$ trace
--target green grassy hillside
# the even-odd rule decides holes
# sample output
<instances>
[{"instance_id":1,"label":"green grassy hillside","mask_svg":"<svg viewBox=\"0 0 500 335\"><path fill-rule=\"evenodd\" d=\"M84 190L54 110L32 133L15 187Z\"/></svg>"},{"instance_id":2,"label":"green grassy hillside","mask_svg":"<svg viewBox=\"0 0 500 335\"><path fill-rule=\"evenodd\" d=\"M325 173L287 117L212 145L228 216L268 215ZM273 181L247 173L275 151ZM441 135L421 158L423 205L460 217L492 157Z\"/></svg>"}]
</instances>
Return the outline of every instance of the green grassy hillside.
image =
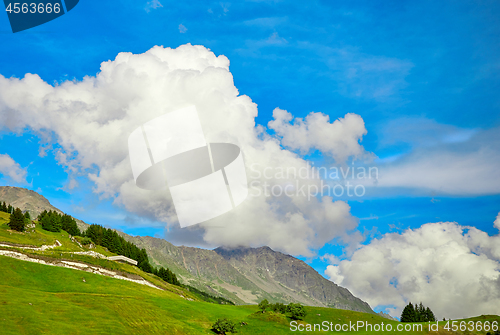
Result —
<instances>
[{"instance_id":1,"label":"green grassy hillside","mask_svg":"<svg viewBox=\"0 0 500 335\"><path fill-rule=\"evenodd\" d=\"M172 292L157 290L146 286L75 270L48 266L22 261L0 256L0 324L4 334L32 334L39 333L62 334L81 334L85 333L100 334L211 334L210 327L216 319L224 317L236 321L245 321L248 325L240 327L239 334L290 334L288 322L284 317L271 313L251 315L257 311L257 306L233 306L219 305L196 301L189 301ZM369 320L373 322L386 322L386 320L375 315L339 310L319 308L307 308L309 315L304 322L316 322L316 320Z\"/></svg>"},{"instance_id":2,"label":"green grassy hillside","mask_svg":"<svg viewBox=\"0 0 500 335\"><path fill-rule=\"evenodd\" d=\"M82 250L79 246L72 242L64 232L52 233L36 228L31 233L15 233L10 231L4 222L0 222L0 242L27 244L52 244L57 238L63 246L44 251L26 251L12 246L7 248L46 259L62 259L75 260L140 276L162 288L161 290L127 281L76 270L39 264L0 256L0 334L214 334L209 328L219 318L227 318L238 323L238 334L287 334L298 333L290 331L290 320L283 315L270 312L259 313L257 306L234 306L213 304L197 300L196 296L179 287L168 284L149 274L145 273L133 266L82 255L71 255L70 251ZM300 324L320 324L325 321L341 324L363 321L373 324L391 324L394 330L399 323L385 319L377 315L329 308L306 307L307 315ZM483 321L500 320L498 316L488 316L477 319ZM407 334L428 334L427 329L420 332L403 332ZM360 331L355 334L368 334L373 332ZM6 216L0 213L0 220L5 220ZM310 334L321 334L326 332L306 332ZM453 334L441 329L441 334ZM382 334L395 334L391 332L376 332ZM240 326L244 321L246 325Z\"/></svg>"}]
</instances>

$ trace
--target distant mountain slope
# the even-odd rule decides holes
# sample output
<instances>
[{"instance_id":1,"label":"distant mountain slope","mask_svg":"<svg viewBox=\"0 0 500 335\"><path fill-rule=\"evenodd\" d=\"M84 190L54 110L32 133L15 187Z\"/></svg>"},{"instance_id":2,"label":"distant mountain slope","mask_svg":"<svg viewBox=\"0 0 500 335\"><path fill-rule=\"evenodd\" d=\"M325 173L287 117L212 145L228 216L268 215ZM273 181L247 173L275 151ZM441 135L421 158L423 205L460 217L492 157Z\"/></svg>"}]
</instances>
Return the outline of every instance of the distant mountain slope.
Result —
<instances>
[{"instance_id":1,"label":"distant mountain slope","mask_svg":"<svg viewBox=\"0 0 500 335\"><path fill-rule=\"evenodd\" d=\"M238 303L255 303L265 298L270 301L285 302L299 302L306 305L314 306L329 307L374 313L367 303L355 297L347 290L326 279L304 262L289 255L274 251L268 247L254 248L243 248L228 250L221 248L210 250L182 246L178 247L162 239L145 236L141 237L133 237L122 233L125 239L147 250L153 263L170 268L185 282L200 289L221 295Z\"/></svg>"},{"instance_id":2,"label":"distant mountain slope","mask_svg":"<svg viewBox=\"0 0 500 335\"><path fill-rule=\"evenodd\" d=\"M61 210L51 205L49 201L45 197L34 191L23 188L4 186L0 186L0 200L19 208L24 212L29 211L31 217L36 218L39 214L45 210L50 211L50 210L63 213ZM74 218L80 230L85 230L89 225L76 218Z\"/></svg>"},{"instance_id":3,"label":"distant mountain slope","mask_svg":"<svg viewBox=\"0 0 500 335\"><path fill-rule=\"evenodd\" d=\"M41 195L31 190L21 188L5 186L0 188L0 201L3 202L4 201L8 204L10 204L15 207L19 207L23 212L29 211L31 216L35 218L39 214L45 210L49 210L61 212L58 209L51 205L47 199Z\"/></svg>"},{"instance_id":4,"label":"distant mountain slope","mask_svg":"<svg viewBox=\"0 0 500 335\"><path fill-rule=\"evenodd\" d=\"M242 248L230 250L219 248L212 250L174 245L162 239L145 236L139 236L135 237L119 232L124 238L140 247L146 249L151 260L152 264L167 267L176 273L181 281L209 293L219 295L241 304L256 303L260 300L267 299L272 302L298 302L311 306L329 307L374 313L367 303L355 297L346 289L339 286L323 277L307 264L289 255L274 251L268 247L254 248ZM29 210L32 216L36 216L44 210L59 210L50 204L48 200L34 191L13 187L0 187L0 201L5 201L25 211ZM88 225L78 219L79 228L84 230Z\"/></svg>"},{"instance_id":5,"label":"distant mountain slope","mask_svg":"<svg viewBox=\"0 0 500 335\"><path fill-rule=\"evenodd\" d=\"M316 306L325 306L369 312L372 312L368 304L355 297L347 290L326 279L304 262L289 255L274 251L268 247L250 248L231 250L220 248L213 250L225 259L235 268L263 290L279 294L288 294L293 298L300 301L312 300Z\"/></svg>"}]
</instances>

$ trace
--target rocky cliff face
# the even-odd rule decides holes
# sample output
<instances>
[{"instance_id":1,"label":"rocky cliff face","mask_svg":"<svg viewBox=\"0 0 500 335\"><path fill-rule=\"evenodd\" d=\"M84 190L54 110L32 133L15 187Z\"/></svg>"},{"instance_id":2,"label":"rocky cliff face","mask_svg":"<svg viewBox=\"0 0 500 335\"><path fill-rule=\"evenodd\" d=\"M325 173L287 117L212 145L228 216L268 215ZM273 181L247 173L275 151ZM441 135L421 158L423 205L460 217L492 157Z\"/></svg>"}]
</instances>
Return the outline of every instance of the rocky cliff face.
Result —
<instances>
[{"instance_id":1,"label":"rocky cliff face","mask_svg":"<svg viewBox=\"0 0 500 335\"><path fill-rule=\"evenodd\" d=\"M289 255L274 251L268 247L259 248L244 248L229 250L217 247L214 251L228 261L232 266L262 289L270 293L288 295L294 299L312 305L333 307L343 309L349 309L370 312L371 310L368 304L355 297L347 290L326 279L304 262Z\"/></svg>"},{"instance_id":2,"label":"rocky cliff face","mask_svg":"<svg viewBox=\"0 0 500 335\"><path fill-rule=\"evenodd\" d=\"M178 274L184 282L203 290L220 295L239 303L256 303L264 298L272 302L299 302L306 305L339 308L373 313L369 305L365 302L355 297L347 290L326 279L304 262L289 255L274 251L270 247L228 249L220 248L209 250L182 246L178 247L164 240L151 237L132 237L126 234L122 234L126 239L147 250L154 264L168 267Z\"/></svg>"},{"instance_id":3,"label":"rocky cliff face","mask_svg":"<svg viewBox=\"0 0 500 335\"><path fill-rule=\"evenodd\" d=\"M228 249L220 248L213 250L180 246L176 246L162 239L145 236L139 236L135 237L119 232L124 238L140 247L146 249L153 265L167 267L176 273L181 281L209 293L222 296L241 304L256 303L263 299L267 299L271 302L298 302L306 305L338 308L365 312L374 313L367 303L355 297L347 290L326 279L304 262L289 255L274 251L268 247ZM35 192L26 189L11 187L0 187L0 201L5 201L25 211L29 210L33 218L44 210L59 210L51 205L47 199ZM77 219L80 229L84 230L89 225Z\"/></svg>"},{"instance_id":4,"label":"rocky cliff face","mask_svg":"<svg viewBox=\"0 0 500 335\"><path fill-rule=\"evenodd\" d=\"M21 188L5 186L6 187L0 187L0 200L1 202L5 201L6 203L19 208L24 212L29 211L31 216L31 217L35 218L42 212L45 210L49 211L49 210L61 212L58 209L51 205L47 199L41 195L31 190Z\"/></svg>"}]
</instances>

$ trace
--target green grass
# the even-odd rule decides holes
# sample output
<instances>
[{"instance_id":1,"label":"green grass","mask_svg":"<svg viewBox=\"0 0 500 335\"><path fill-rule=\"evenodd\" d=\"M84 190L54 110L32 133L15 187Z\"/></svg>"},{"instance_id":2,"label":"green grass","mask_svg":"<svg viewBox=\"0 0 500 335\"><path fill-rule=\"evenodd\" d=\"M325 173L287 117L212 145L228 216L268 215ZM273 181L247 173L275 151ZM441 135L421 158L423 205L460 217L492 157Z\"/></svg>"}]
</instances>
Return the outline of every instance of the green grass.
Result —
<instances>
[{"instance_id":1,"label":"green grass","mask_svg":"<svg viewBox=\"0 0 500 335\"><path fill-rule=\"evenodd\" d=\"M0 241L5 242L24 245L34 245L32 246L50 245L54 244L56 239L60 240L63 236L59 233L50 232L43 230L38 224L32 233L32 229L28 229L28 232L23 233L10 230L10 228L6 225L9 221L9 213L0 212Z\"/></svg>"},{"instance_id":2,"label":"green grass","mask_svg":"<svg viewBox=\"0 0 500 335\"><path fill-rule=\"evenodd\" d=\"M33 256L49 259L64 259L88 263L117 271L126 272L140 276L165 290L159 290L143 285L81 271L32 263L0 256L0 334L7 334L214 334L209 328L219 318L226 318L237 322L238 335L270 334L274 335L300 333L290 331L290 318L272 312L260 313L256 305L236 306L214 304L200 301L190 292L164 282L153 275L144 273L135 266L99 259L84 255L70 255L70 251L85 251L70 240L66 233L53 233L44 231L38 226L33 233L14 234L8 231L3 213L0 213L0 241L30 245L53 244L57 238L64 246L42 252L38 251L17 250ZM394 329L400 323L388 320L377 315L329 308L306 307L307 315L300 324L320 324L324 321L342 324L361 321L377 324L392 324ZM499 316L482 316L468 320L500 321ZM441 329L436 334L473 334L466 331L454 333L443 330L444 322L440 322ZM430 334L424 325L423 332L402 332L406 334ZM303 332L309 334L324 334L327 332ZM393 331L376 334L394 334L398 332ZM103 254L108 251L93 249ZM355 334L371 334L360 331ZM474 334L486 334L485 330ZM244 321L247 325L239 326ZM190 301L181 296L195 300Z\"/></svg>"},{"instance_id":3,"label":"green grass","mask_svg":"<svg viewBox=\"0 0 500 335\"><path fill-rule=\"evenodd\" d=\"M228 318L238 323L238 334L291 334L289 327L290 320L283 316L269 312L263 314L258 312L257 306L227 306L183 299L178 293L153 289L146 286L80 271L31 263L0 256L0 328L3 334L168 334L213 334L209 329L217 318ZM365 321L372 323L390 323L396 326L398 322L389 321L378 316L364 313L326 308L306 307L308 314L302 323L320 323L326 320L335 323L343 323ZM424 332L405 332L405 334L428 334ZM239 326L241 321L245 322L249 325ZM394 334L394 332L379 332L383 334ZM308 332L308 334L318 334L321 332ZM369 334L366 332L358 332L355 334ZM174 287L177 292L186 293ZM499 317L493 317L489 319L499 320Z\"/></svg>"}]
</instances>

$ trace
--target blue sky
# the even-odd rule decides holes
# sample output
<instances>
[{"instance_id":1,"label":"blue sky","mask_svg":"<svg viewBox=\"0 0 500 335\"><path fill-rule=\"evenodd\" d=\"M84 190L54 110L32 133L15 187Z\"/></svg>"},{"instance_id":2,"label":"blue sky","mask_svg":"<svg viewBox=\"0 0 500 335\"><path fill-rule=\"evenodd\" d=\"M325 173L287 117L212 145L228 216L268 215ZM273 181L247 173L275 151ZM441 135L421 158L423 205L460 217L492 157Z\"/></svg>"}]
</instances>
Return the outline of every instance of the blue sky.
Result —
<instances>
[{"instance_id":1,"label":"blue sky","mask_svg":"<svg viewBox=\"0 0 500 335\"><path fill-rule=\"evenodd\" d=\"M374 155L377 167L398 176L384 187L370 188L362 199L344 199L351 207L351 214L359 220L358 230L365 235L364 244L389 232L401 232L408 228L417 229L426 223L450 221L466 226L474 226L492 236L499 232L493 225L500 208L500 189L494 172L500 165L500 5L497 1L422 1L356 1L345 3L326 1L264 1L215 2L197 1L114 1L98 2L82 0L71 12L49 23L15 34L11 32L6 13L0 16L0 74L5 77L23 78L26 73L38 74L45 82L55 85L71 80L80 81L99 72L101 62L113 60L119 52L143 53L157 45L174 48L187 43L204 46L217 55L224 55L229 59L235 87L259 106L255 122L265 127L273 118L273 110L278 107L292 113L294 117L305 117L313 111L329 115L331 122L349 113L360 115L364 121L367 132L362 141L363 148ZM2 127L0 131L0 154L7 154L26 171L26 181L16 182L4 172L0 179L3 185L18 185L40 191L56 206L81 219L121 229L131 234L161 236L183 243L182 237L169 235L158 222L127 211L108 199L100 200L93 191L94 184L84 176L77 176L78 188L68 189L68 168L58 163L54 156L58 145L57 140L42 158L39 153L41 140L39 133L28 128L22 131ZM331 254L343 259L351 256L333 241L316 250L318 255ZM301 257L323 274L329 262L317 257ZM305 157L320 164L329 164L323 153L312 150ZM451 175L449 180L434 188L430 184Z\"/></svg>"}]
</instances>

